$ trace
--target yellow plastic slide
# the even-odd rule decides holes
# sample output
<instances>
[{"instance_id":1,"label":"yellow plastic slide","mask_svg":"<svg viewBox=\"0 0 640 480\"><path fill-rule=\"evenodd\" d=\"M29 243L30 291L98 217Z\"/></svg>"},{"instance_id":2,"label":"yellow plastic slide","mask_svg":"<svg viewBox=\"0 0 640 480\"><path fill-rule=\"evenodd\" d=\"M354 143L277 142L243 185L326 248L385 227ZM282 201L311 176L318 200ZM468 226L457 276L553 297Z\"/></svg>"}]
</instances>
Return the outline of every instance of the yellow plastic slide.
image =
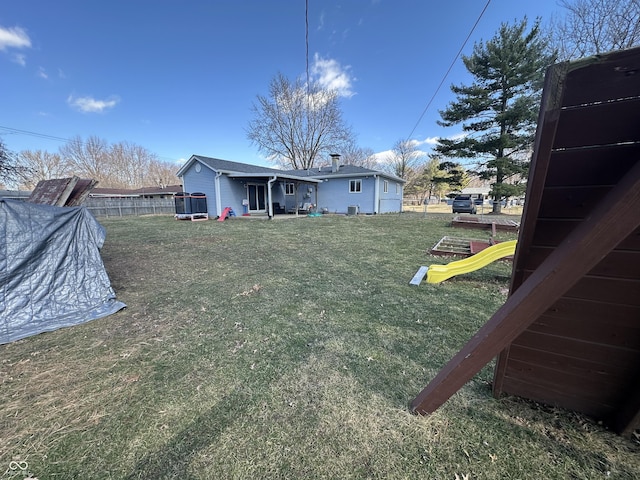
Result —
<instances>
[{"instance_id":1,"label":"yellow plastic slide","mask_svg":"<svg viewBox=\"0 0 640 480\"><path fill-rule=\"evenodd\" d=\"M502 258L514 255L516 247L517 240L513 240L495 244L470 257L460 260L452 262L446 265L432 265L428 267L427 274L427 283L439 283L454 276L471 272L484 267L490 263Z\"/></svg>"}]
</instances>

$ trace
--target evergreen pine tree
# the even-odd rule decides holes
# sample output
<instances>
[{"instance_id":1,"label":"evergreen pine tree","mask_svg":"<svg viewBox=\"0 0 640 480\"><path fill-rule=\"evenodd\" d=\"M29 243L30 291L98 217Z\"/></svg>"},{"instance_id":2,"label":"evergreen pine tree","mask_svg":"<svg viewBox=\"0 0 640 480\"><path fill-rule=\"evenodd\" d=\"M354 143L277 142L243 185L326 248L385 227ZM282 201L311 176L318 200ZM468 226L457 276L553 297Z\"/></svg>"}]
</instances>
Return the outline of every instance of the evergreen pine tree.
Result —
<instances>
[{"instance_id":1,"label":"evergreen pine tree","mask_svg":"<svg viewBox=\"0 0 640 480\"><path fill-rule=\"evenodd\" d=\"M541 36L539 19L527 34L527 18L514 25L502 24L496 35L485 43L475 44L472 55L463 57L464 65L475 80L470 86L450 86L457 98L443 111L439 111L442 119L439 124L446 127L462 124L464 137L456 139L439 138L435 151L446 157L460 159L473 159L479 176L486 180L493 180L491 194L494 201L493 213L501 213L500 200L506 197L523 194L525 187L521 181L527 177L545 70L555 59L555 54L550 53L546 42Z\"/></svg>"}]
</instances>

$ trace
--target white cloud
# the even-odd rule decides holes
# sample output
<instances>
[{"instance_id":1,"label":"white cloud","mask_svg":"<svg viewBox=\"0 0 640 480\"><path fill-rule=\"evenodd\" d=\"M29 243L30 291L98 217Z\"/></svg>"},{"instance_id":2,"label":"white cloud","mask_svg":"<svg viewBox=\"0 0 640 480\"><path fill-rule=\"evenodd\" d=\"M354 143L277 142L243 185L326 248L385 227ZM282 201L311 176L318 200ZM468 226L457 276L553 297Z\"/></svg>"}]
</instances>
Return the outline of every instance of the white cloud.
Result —
<instances>
[{"instance_id":1,"label":"white cloud","mask_svg":"<svg viewBox=\"0 0 640 480\"><path fill-rule=\"evenodd\" d=\"M437 136L432 137L426 137L421 140L412 139L411 141L414 146L419 147L425 145L434 146L432 145L437 145L439 139L444 137ZM455 133L444 138L455 141L460 140L464 138L468 135L466 132Z\"/></svg>"},{"instance_id":2,"label":"white cloud","mask_svg":"<svg viewBox=\"0 0 640 480\"><path fill-rule=\"evenodd\" d=\"M86 96L84 97L75 97L71 94L66 101L72 107L84 113L101 113L116 106L120 101L119 97L115 96L112 96L104 100L101 100Z\"/></svg>"},{"instance_id":3,"label":"white cloud","mask_svg":"<svg viewBox=\"0 0 640 480\"><path fill-rule=\"evenodd\" d=\"M43 67L39 67L37 74L37 76L43 79L48 79L49 77L46 71Z\"/></svg>"},{"instance_id":4,"label":"white cloud","mask_svg":"<svg viewBox=\"0 0 640 480\"><path fill-rule=\"evenodd\" d=\"M387 151L378 152L373 155L373 158L374 156L376 162L380 165L384 165L389 163L394 154L393 150L385 150Z\"/></svg>"},{"instance_id":5,"label":"white cloud","mask_svg":"<svg viewBox=\"0 0 640 480\"><path fill-rule=\"evenodd\" d=\"M323 13L322 11L318 20L318 25L317 29L318 31L323 30L324 26L325 19L325 15L324 10Z\"/></svg>"},{"instance_id":6,"label":"white cloud","mask_svg":"<svg viewBox=\"0 0 640 480\"><path fill-rule=\"evenodd\" d=\"M419 145L436 145L439 137L428 137L416 143Z\"/></svg>"},{"instance_id":7,"label":"white cloud","mask_svg":"<svg viewBox=\"0 0 640 480\"><path fill-rule=\"evenodd\" d=\"M353 77L351 77L348 71L350 67L342 67L339 62L333 59L325 59L321 57L316 53L314 56L314 61L312 67L312 74L315 80L325 89L336 91L340 97L352 97L355 93L352 88Z\"/></svg>"},{"instance_id":8,"label":"white cloud","mask_svg":"<svg viewBox=\"0 0 640 480\"><path fill-rule=\"evenodd\" d=\"M22 54L14 54L12 58L13 61L21 66L26 66L26 55Z\"/></svg>"},{"instance_id":9,"label":"white cloud","mask_svg":"<svg viewBox=\"0 0 640 480\"><path fill-rule=\"evenodd\" d=\"M19 27L12 27L6 28L0 26L0 50L5 50L9 48L31 48L31 41L25 30Z\"/></svg>"},{"instance_id":10,"label":"white cloud","mask_svg":"<svg viewBox=\"0 0 640 480\"><path fill-rule=\"evenodd\" d=\"M466 132L461 132L456 134L455 134L448 137L448 139L453 140L461 140L470 135Z\"/></svg>"},{"instance_id":11,"label":"white cloud","mask_svg":"<svg viewBox=\"0 0 640 480\"><path fill-rule=\"evenodd\" d=\"M397 154L393 149L389 149L389 150L378 152L373 155L376 161L380 165L388 165L393 161ZM416 147L415 152L416 157L420 162L424 161L429 153L428 151L418 148L421 143L415 140L409 141ZM426 142L422 142L423 145Z\"/></svg>"}]
</instances>

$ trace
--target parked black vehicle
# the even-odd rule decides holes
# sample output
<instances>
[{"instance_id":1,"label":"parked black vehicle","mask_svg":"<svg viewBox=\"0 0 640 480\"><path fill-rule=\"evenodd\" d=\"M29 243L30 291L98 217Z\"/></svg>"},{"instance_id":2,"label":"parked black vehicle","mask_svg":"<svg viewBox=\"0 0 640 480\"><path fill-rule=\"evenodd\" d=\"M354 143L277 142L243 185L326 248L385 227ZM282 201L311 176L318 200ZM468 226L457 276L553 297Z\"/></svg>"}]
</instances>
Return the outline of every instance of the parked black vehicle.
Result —
<instances>
[{"instance_id":1,"label":"parked black vehicle","mask_svg":"<svg viewBox=\"0 0 640 480\"><path fill-rule=\"evenodd\" d=\"M458 195L453 199L452 207L453 213L466 213L477 214L477 209L474 201L470 195Z\"/></svg>"}]
</instances>

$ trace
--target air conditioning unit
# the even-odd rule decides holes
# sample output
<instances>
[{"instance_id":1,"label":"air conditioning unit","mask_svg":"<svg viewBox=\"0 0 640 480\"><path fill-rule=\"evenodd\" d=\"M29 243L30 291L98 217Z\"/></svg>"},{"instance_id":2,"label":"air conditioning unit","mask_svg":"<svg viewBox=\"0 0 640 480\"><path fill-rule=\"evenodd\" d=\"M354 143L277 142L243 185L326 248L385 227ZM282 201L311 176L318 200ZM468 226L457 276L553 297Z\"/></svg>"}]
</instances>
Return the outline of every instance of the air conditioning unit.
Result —
<instances>
[{"instance_id":1,"label":"air conditioning unit","mask_svg":"<svg viewBox=\"0 0 640 480\"><path fill-rule=\"evenodd\" d=\"M355 206L348 206L348 215L357 215L358 213L358 207L357 205Z\"/></svg>"}]
</instances>

